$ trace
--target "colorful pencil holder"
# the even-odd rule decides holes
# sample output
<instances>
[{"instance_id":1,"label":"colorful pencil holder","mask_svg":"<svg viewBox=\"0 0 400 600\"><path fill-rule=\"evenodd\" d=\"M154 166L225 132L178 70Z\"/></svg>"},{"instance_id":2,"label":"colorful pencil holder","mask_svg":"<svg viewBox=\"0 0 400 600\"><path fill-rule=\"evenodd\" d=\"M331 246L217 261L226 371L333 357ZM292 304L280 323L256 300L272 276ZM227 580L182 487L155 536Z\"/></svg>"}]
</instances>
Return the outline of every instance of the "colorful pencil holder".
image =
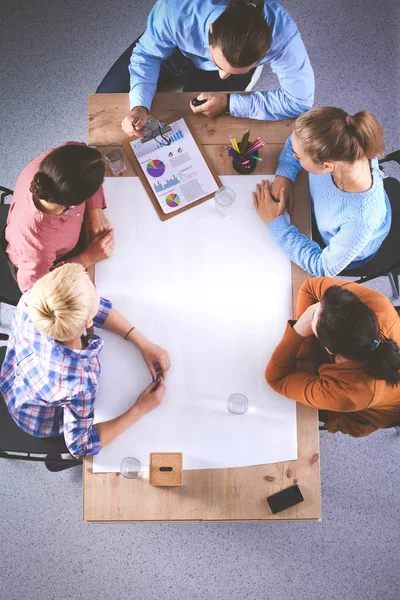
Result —
<instances>
[{"instance_id":1,"label":"colorful pencil holder","mask_svg":"<svg viewBox=\"0 0 400 600\"><path fill-rule=\"evenodd\" d=\"M257 165L257 161L253 158L249 158L250 162L248 164L244 165L241 164L237 161L233 159L232 161L232 165L234 169L237 173L245 175L247 174L251 174L255 169ZM260 152L256 151L255 150L254 155L258 157ZM250 147L252 143L253 142L248 142L248 147ZM241 144L238 144L239 150L241 150Z\"/></svg>"}]
</instances>

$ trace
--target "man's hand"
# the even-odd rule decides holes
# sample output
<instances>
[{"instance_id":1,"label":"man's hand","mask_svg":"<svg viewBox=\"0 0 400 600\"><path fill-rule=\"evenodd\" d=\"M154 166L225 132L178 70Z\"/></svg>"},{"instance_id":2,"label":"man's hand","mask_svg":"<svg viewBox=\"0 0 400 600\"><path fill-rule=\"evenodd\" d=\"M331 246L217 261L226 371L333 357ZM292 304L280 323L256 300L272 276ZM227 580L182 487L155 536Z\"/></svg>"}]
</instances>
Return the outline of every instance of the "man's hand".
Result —
<instances>
[{"instance_id":1,"label":"man's hand","mask_svg":"<svg viewBox=\"0 0 400 600\"><path fill-rule=\"evenodd\" d=\"M147 365L153 378L155 379L160 376L165 378L167 370L170 368L170 361L168 352L159 346L147 340L145 344L141 344L140 348L143 358Z\"/></svg>"},{"instance_id":2,"label":"man's hand","mask_svg":"<svg viewBox=\"0 0 400 600\"><path fill-rule=\"evenodd\" d=\"M283 176L276 176L272 184L270 189L271 195L275 200L278 200L282 189L284 190L284 195L287 208L290 215L292 215L293 211L293 203L294 199L293 194L293 185L292 181L288 178Z\"/></svg>"},{"instance_id":3,"label":"man's hand","mask_svg":"<svg viewBox=\"0 0 400 600\"><path fill-rule=\"evenodd\" d=\"M272 198L268 180L262 180L261 185L257 184L255 192L253 192L253 199L254 205L260 217L267 225L273 221L276 218L284 213L286 206L286 202L283 188L279 195L279 201L276 201Z\"/></svg>"},{"instance_id":4,"label":"man's hand","mask_svg":"<svg viewBox=\"0 0 400 600\"><path fill-rule=\"evenodd\" d=\"M149 116L148 109L142 106L138 106L133 108L127 116L123 120L121 125L123 130L129 137L134 138L140 138L144 136L143 129L147 122Z\"/></svg>"},{"instance_id":5,"label":"man's hand","mask_svg":"<svg viewBox=\"0 0 400 600\"><path fill-rule=\"evenodd\" d=\"M147 413L156 408L161 404L165 394L165 386L164 382L161 377L160 380L156 382L152 382L142 393L137 400L133 408L134 410L139 412L140 416L142 416Z\"/></svg>"},{"instance_id":6,"label":"man's hand","mask_svg":"<svg viewBox=\"0 0 400 600\"><path fill-rule=\"evenodd\" d=\"M85 228L87 242L91 240L105 232L110 230L110 223L106 217L102 208L97 208L99 209L87 210L85 214Z\"/></svg>"},{"instance_id":7,"label":"man's hand","mask_svg":"<svg viewBox=\"0 0 400 600\"><path fill-rule=\"evenodd\" d=\"M309 336L314 335L312 327L312 323L314 314L320 303L315 303L307 308L294 325L293 330L297 332L300 336L305 337Z\"/></svg>"},{"instance_id":8,"label":"man's hand","mask_svg":"<svg viewBox=\"0 0 400 600\"><path fill-rule=\"evenodd\" d=\"M87 268L109 257L111 254L114 247L114 229L110 229L94 238L80 255L81 262L85 268Z\"/></svg>"},{"instance_id":9,"label":"man's hand","mask_svg":"<svg viewBox=\"0 0 400 600\"><path fill-rule=\"evenodd\" d=\"M203 114L209 117L215 117L222 114L226 112L228 108L228 94L223 93L219 92L204 92L198 95L198 100L208 100L205 103L197 107L194 106L190 100L190 107L194 114Z\"/></svg>"}]
</instances>

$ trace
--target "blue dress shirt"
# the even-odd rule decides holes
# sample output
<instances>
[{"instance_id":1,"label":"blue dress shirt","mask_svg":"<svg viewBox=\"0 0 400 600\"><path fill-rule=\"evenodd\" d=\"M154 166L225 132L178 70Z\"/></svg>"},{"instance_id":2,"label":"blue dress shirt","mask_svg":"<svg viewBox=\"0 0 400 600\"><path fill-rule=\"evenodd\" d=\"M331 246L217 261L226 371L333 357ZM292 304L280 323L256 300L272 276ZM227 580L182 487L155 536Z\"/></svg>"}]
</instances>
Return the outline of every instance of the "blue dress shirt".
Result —
<instances>
[{"instance_id":1,"label":"blue dress shirt","mask_svg":"<svg viewBox=\"0 0 400 600\"><path fill-rule=\"evenodd\" d=\"M158 0L149 16L146 30L133 51L129 67L130 75L130 106L144 106L150 110L153 97L156 90L161 63L172 55L175 48L179 49L183 55L192 61L197 69L209 71L217 70L217 66L211 61L208 37L210 26L226 8L227 0ZM247 95L231 94L230 103L230 113L237 117L249 117L257 119L274 120L298 116L312 107L314 99L314 74L304 45L295 23L288 13L279 3L272 0L265 3L264 13L266 21L271 29L271 44L259 65L270 64L273 72L277 75L280 85L278 89L267 92L257 92Z\"/></svg>"}]
</instances>

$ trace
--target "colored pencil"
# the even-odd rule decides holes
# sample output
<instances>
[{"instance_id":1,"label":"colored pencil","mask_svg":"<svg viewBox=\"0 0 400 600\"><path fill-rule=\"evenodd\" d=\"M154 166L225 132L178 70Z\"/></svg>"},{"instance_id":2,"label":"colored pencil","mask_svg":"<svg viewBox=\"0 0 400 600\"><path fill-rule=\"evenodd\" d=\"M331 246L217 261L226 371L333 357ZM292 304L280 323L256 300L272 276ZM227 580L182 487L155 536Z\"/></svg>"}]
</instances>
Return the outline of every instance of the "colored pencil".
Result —
<instances>
[{"instance_id":1,"label":"colored pencil","mask_svg":"<svg viewBox=\"0 0 400 600\"><path fill-rule=\"evenodd\" d=\"M237 153L234 149L230 148L228 150L228 154L238 162L241 164L247 164L251 161L250 160L246 160L246 158Z\"/></svg>"},{"instance_id":2,"label":"colored pencil","mask_svg":"<svg viewBox=\"0 0 400 600\"><path fill-rule=\"evenodd\" d=\"M226 147L228 154L233 160L242 165L248 165L251 160L261 161L262 159L254 154L265 145L265 142L259 137L249 145L250 130L246 129L243 134L239 144L234 136L230 134L230 139L231 145Z\"/></svg>"},{"instance_id":3,"label":"colored pencil","mask_svg":"<svg viewBox=\"0 0 400 600\"><path fill-rule=\"evenodd\" d=\"M248 130L245 131L242 137L240 148L240 150L242 154L246 152L247 150L248 143L250 132L249 128Z\"/></svg>"}]
</instances>

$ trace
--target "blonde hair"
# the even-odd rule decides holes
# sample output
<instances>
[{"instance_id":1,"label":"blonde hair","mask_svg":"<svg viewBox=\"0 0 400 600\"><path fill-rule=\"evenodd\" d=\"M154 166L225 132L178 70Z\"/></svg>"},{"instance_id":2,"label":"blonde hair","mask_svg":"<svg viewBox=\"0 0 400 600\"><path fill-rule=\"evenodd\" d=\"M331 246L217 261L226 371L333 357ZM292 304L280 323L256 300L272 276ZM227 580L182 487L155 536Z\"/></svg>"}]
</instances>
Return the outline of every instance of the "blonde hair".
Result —
<instances>
[{"instance_id":1,"label":"blonde hair","mask_svg":"<svg viewBox=\"0 0 400 600\"><path fill-rule=\"evenodd\" d=\"M314 162L321 163L327 160L335 160L353 162L366 157L370 159L383 155L384 151L383 127L369 110L361 111L350 117L343 109L332 107L317 107L299 116L294 124L294 132L303 145L305 151Z\"/></svg>"},{"instance_id":2,"label":"blonde hair","mask_svg":"<svg viewBox=\"0 0 400 600\"><path fill-rule=\"evenodd\" d=\"M41 333L59 341L69 341L82 334L88 321L93 317L97 295L95 288L83 266L76 264L65 264L44 276L35 283L27 300L28 312L33 323Z\"/></svg>"}]
</instances>

